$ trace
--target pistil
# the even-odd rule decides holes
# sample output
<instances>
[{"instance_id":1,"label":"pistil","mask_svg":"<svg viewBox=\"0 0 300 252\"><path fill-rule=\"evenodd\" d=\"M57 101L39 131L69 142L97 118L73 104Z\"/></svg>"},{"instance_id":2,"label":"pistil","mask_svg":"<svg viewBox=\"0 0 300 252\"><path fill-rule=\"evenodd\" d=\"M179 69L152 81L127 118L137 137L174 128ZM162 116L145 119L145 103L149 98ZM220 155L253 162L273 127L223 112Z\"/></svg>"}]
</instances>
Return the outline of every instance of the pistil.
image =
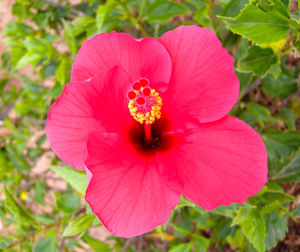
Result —
<instances>
[{"instance_id":1,"label":"pistil","mask_svg":"<svg viewBox=\"0 0 300 252\"><path fill-rule=\"evenodd\" d=\"M151 125L147 123L144 123L144 125L145 139L146 143L151 143L153 142L153 138L151 132Z\"/></svg>"}]
</instances>

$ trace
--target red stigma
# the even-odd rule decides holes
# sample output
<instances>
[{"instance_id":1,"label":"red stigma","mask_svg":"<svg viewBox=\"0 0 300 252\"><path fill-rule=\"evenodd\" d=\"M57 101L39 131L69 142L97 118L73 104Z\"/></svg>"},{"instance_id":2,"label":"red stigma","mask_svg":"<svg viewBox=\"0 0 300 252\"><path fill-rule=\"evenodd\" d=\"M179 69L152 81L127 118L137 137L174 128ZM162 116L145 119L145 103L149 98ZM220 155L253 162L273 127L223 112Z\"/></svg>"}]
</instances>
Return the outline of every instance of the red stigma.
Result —
<instances>
[{"instance_id":1,"label":"red stigma","mask_svg":"<svg viewBox=\"0 0 300 252\"><path fill-rule=\"evenodd\" d=\"M135 82L132 86L133 89L136 90L140 90L141 86L139 82Z\"/></svg>"},{"instance_id":2,"label":"red stigma","mask_svg":"<svg viewBox=\"0 0 300 252\"><path fill-rule=\"evenodd\" d=\"M145 99L143 97L139 97L139 99L138 97L136 101L138 105L142 105L145 104Z\"/></svg>"},{"instance_id":3,"label":"red stigma","mask_svg":"<svg viewBox=\"0 0 300 252\"><path fill-rule=\"evenodd\" d=\"M149 83L150 82L146 79L141 79L140 81L140 85L143 87L147 86Z\"/></svg>"},{"instance_id":4,"label":"red stigma","mask_svg":"<svg viewBox=\"0 0 300 252\"><path fill-rule=\"evenodd\" d=\"M149 87L147 87L143 89L143 94L147 97L150 95L151 91Z\"/></svg>"},{"instance_id":5,"label":"red stigma","mask_svg":"<svg viewBox=\"0 0 300 252\"><path fill-rule=\"evenodd\" d=\"M128 94L128 98L131 100L135 99L136 95L137 94L133 91L129 91Z\"/></svg>"}]
</instances>

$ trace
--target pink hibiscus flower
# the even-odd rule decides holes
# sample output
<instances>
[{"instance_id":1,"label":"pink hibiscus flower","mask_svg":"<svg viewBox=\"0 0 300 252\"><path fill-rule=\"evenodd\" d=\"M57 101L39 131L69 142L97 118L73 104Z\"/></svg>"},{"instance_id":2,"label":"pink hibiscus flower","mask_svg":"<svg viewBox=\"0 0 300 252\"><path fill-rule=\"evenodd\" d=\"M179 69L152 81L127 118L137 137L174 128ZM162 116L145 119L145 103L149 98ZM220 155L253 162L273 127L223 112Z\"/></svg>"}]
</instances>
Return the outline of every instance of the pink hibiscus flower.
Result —
<instances>
[{"instance_id":1,"label":"pink hibiscus flower","mask_svg":"<svg viewBox=\"0 0 300 252\"><path fill-rule=\"evenodd\" d=\"M73 65L71 83L66 85L61 95L50 109L47 121L46 132L52 148L61 159L75 168L87 170L89 182L85 198L88 203L107 229L118 236L131 237L147 232L166 222L170 213L176 206L182 195L207 210L212 210L221 205L228 205L233 202L242 203L261 189L267 180L267 159L265 147L259 135L249 126L235 117L226 115L238 99L239 81L234 73L233 58L222 46L218 39L209 29L192 26L182 26L166 33L158 40L153 38L135 39L128 34L112 32L100 34L83 43Z\"/></svg>"}]
</instances>

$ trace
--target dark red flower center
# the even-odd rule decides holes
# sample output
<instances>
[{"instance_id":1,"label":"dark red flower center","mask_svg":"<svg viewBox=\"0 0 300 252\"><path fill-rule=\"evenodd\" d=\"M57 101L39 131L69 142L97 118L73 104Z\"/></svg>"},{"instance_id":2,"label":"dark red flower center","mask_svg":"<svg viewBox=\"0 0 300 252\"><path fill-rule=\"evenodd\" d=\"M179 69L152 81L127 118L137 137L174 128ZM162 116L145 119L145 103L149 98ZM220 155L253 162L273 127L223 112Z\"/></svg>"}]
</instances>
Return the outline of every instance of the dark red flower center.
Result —
<instances>
[{"instance_id":1,"label":"dark red flower center","mask_svg":"<svg viewBox=\"0 0 300 252\"><path fill-rule=\"evenodd\" d=\"M170 123L168 119L163 117L154 122L149 128L151 135L150 141L147 137L147 133L145 129L145 125L138 123L134 123L131 127L128 132L128 139L130 143L137 151L139 153L146 156L153 156L157 152L164 152L169 150L173 146L174 142L174 135L166 134L170 127Z\"/></svg>"}]
</instances>

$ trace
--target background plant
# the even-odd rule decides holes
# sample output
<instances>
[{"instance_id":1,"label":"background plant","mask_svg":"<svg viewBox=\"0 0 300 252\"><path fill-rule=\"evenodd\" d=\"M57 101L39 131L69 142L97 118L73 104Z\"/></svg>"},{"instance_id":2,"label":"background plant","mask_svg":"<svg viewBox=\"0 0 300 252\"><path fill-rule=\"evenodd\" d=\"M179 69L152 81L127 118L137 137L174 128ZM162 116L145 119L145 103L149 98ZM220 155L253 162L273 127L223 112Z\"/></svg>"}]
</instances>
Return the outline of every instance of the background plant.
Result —
<instances>
[{"instance_id":1,"label":"background plant","mask_svg":"<svg viewBox=\"0 0 300 252\"><path fill-rule=\"evenodd\" d=\"M50 0L16 0L11 9L12 16L2 32L1 38L6 46L1 58L0 81L0 217L1 221L0 238L0 249L7 251L128 251L259 251L285 249L300 249L295 237L299 234L300 203L300 59L300 21L299 2L286 0L140 0L135 1L107 0L58 1ZM245 121L261 134L268 151L269 180L263 190L242 205L234 204L228 207L220 207L211 212L204 210L183 198L165 225L148 234L136 238L126 239L95 233L103 228L83 199L87 182L85 174L71 169L51 152L44 133L45 120L50 106L60 94L65 84L69 81L72 62L83 41L98 33L115 30L129 33L136 37L159 36L178 25L198 25L210 28L217 34L223 45L235 58L235 68L241 84L239 100L230 113ZM1 5L10 4L9 0L2 0Z\"/></svg>"}]
</instances>

